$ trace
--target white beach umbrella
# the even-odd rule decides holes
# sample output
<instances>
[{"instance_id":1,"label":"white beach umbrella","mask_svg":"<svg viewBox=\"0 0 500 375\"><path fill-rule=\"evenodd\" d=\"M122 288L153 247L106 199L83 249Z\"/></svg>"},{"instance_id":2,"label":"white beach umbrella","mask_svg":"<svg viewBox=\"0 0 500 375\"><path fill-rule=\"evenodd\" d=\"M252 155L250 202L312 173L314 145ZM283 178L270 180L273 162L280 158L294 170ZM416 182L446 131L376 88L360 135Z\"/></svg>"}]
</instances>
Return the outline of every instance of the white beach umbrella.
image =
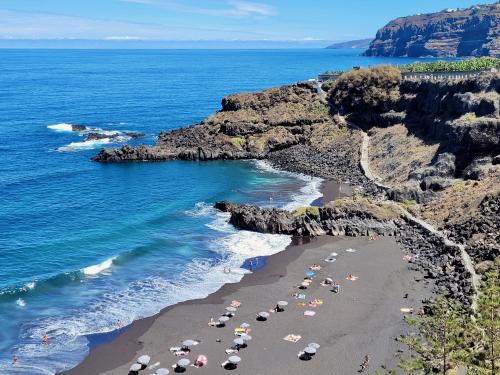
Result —
<instances>
[{"instance_id":1,"label":"white beach umbrella","mask_svg":"<svg viewBox=\"0 0 500 375\"><path fill-rule=\"evenodd\" d=\"M271 315L267 312L263 311L264 312L259 312L258 316L262 318L268 319L267 318Z\"/></svg>"},{"instance_id":2,"label":"white beach umbrella","mask_svg":"<svg viewBox=\"0 0 500 375\"><path fill-rule=\"evenodd\" d=\"M150 363L151 357L147 355L143 355L138 358L137 363L147 366Z\"/></svg>"},{"instance_id":3,"label":"white beach umbrella","mask_svg":"<svg viewBox=\"0 0 500 375\"><path fill-rule=\"evenodd\" d=\"M317 350L315 348L311 347L306 347L304 350L304 352L311 355L315 354Z\"/></svg>"},{"instance_id":4,"label":"white beach umbrella","mask_svg":"<svg viewBox=\"0 0 500 375\"><path fill-rule=\"evenodd\" d=\"M236 345L240 345L238 346L244 345L244 340L241 338L237 338L233 340L233 343Z\"/></svg>"},{"instance_id":5,"label":"white beach umbrella","mask_svg":"<svg viewBox=\"0 0 500 375\"><path fill-rule=\"evenodd\" d=\"M309 347L316 349L316 350L320 348L321 346L319 344L315 343L309 343L308 346Z\"/></svg>"},{"instance_id":6,"label":"white beach umbrella","mask_svg":"<svg viewBox=\"0 0 500 375\"><path fill-rule=\"evenodd\" d=\"M288 304L288 302L286 301L278 301L278 306L282 307L286 307Z\"/></svg>"},{"instance_id":7,"label":"white beach umbrella","mask_svg":"<svg viewBox=\"0 0 500 375\"><path fill-rule=\"evenodd\" d=\"M227 311L233 313L237 311L237 309L235 307L229 306L224 309Z\"/></svg>"},{"instance_id":8,"label":"white beach umbrella","mask_svg":"<svg viewBox=\"0 0 500 375\"><path fill-rule=\"evenodd\" d=\"M186 367L190 364L190 360L186 358L182 358L184 359L180 359L177 363L177 366L180 367Z\"/></svg>"},{"instance_id":9,"label":"white beach umbrella","mask_svg":"<svg viewBox=\"0 0 500 375\"><path fill-rule=\"evenodd\" d=\"M246 323L242 323L240 326L241 328L246 329L250 327L250 324Z\"/></svg>"},{"instance_id":10,"label":"white beach umbrella","mask_svg":"<svg viewBox=\"0 0 500 375\"><path fill-rule=\"evenodd\" d=\"M136 363L132 365L131 364L130 371L135 372L139 371L143 368L142 367L140 364Z\"/></svg>"},{"instance_id":11,"label":"white beach umbrella","mask_svg":"<svg viewBox=\"0 0 500 375\"><path fill-rule=\"evenodd\" d=\"M156 371L155 375L167 375L169 374L169 370L165 368L161 368Z\"/></svg>"},{"instance_id":12,"label":"white beach umbrella","mask_svg":"<svg viewBox=\"0 0 500 375\"><path fill-rule=\"evenodd\" d=\"M241 358L238 356L232 356L228 358L228 362L232 364L236 364L240 362L241 362Z\"/></svg>"},{"instance_id":13,"label":"white beach umbrella","mask_svg":"<svg viewBox=\"0 0 500 375\"><path fill-rule=\"evenodd\" d=\"M252 336L251 336L247 334L242 334L241 333L240 338L246 342L247 341L248 341L252 340Z\"/></svg>"},{"instance_id":14,"label":"white beach umbrella","mask_svg":"<svg viewBox=\"0 0 500 375\"><path fill-rule=\"evenodd\" d=\"M229 317L223 316L221 316L218 320L219 322L223 322L224 323L228 321L229 321Z\"/></svg>"},{"instance_id":15,"label":"white beach umbrella","mask_svg":"<svg viewBox=\"0 0 500 375\"><path fill-rule=\"evenodd\" d=\"M188 347L188 348L197 344L197 342L193 340L189 339L188 340L184 340L182 343L182 344L184 347Z\"/></svg>"}]
</instances>

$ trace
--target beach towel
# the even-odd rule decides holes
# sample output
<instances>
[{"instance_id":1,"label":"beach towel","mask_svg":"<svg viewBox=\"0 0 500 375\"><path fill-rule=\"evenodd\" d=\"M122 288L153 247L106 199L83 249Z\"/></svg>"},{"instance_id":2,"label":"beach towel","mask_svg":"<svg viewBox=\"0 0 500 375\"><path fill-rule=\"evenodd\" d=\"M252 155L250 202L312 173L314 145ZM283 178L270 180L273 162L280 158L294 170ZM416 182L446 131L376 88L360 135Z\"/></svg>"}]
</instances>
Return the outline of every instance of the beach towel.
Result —
<instances>
[{"instance_id":1,"label":"beach towel","mask_svg":"<svg viewBox=\"0 0 500 375\"><path fill-rule=\"evenodd\" d=\"M399 310L403 313L413 313L414 309L413 311L413 308L402 308Z\"/></svg>"},{"instance_id":2,"label":"beach towel","mask_svg":"<svg viewBox=\"0 0 500 375\"><path fill-rule=\"evenodd\" d=\"M230 305L232 307L237 308L241 306L241 302L236 300L233 300Z\"/></svg>"},{"instance_id":3,"label":"beach towel","mask_svg":"<svg viewBox=\"0 0 500 375\"><path fill-rule=\"evenodd\" d=\"M306 303L304 302L297 302L297 306L301 307L305 307L306 305Z\"/></svg>"},{"instance_id":4,"label":"beach towel","mask_svg":"<svg viewBox=\"0 0 500 375\"><path fill-rule=\"evenodd\" d=\"M357 252L356 251L356 250L351 248L349 248L344 251L351 253Z\"/></svg>"},{"instance_id":5,"label":"beach towel","mask_svg":"<svg viewBox=\"0 0 500 375\"><path fill-rule=\"evenodd\" d=\"M171 352L176 352L181 350L181 347L172 347L168 350Z\"/></svg>"},{"instance_id":6,"label":"beach towel","mask_svg":"<svg viewBox=\"0 0 500 375\"><path fill-rule=\"evenodd\" d=\"M300 294L295 294L292 296L296 299L304 299L306 298L305 294L299 293Z\"/></svg>"},{"instance_id":7,"label":"beach towel","mask_svg":"<svg viewBox=\"0 0 500 375\"><path fill-rule=\"evenodd\" d=\"M283 338L283 340L288 341L294 343L298 342L301 338L301 335L291 334L289 334Z\"/></svg>"},{"instance_id":8,"label":"beach towel","mask_svg":"<svg viewBox=\"0 0 500 375\"><path fill-rule=\"evenodd\" d=\"M319 265L313 265L308 268L313 271L318 271L322 269L323 268Z\"/></svg>"},{"instance_id":9,"label":"beach towel","mask_svg":"<svg viewBox=\"0 0 500 375\"><path fill-rule=\"evenodd\" d=\"M238 350L231 348L229 349L227 349L225 350L226 354L233 354L238 353Z\"/></svg>"},{"instance_id":10,"label":"beach towel","mask_svg":"<svg viewBox=\"0 0 500 375\"><path fill-rule=\"evenodd\" d=\"M346 277L346 280L355 281L358 279L358 278L359 277L355 276L348 277L350 276Z\"/></svg>"},{"instance_id":11,"label":"beach towel","mask_svg":"<svg viewBox=\"0 0 500 375\"><path fill-rule=\"evenodd\" d=\"M317 313L314 311L306 310L304 313L304 316L313 316Z\"/></svg>"}]
</instances>

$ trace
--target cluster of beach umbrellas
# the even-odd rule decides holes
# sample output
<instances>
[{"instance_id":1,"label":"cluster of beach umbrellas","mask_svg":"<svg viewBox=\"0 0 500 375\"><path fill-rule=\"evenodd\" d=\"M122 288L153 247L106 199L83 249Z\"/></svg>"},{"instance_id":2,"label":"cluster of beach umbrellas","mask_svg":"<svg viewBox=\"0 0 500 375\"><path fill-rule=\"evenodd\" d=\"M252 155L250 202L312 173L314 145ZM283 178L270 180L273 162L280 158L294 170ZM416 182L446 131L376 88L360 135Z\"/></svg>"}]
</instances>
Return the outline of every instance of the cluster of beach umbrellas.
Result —
<instances>
[{"instance_id":1,"label":"cluster of beach umbrellas","mask_svg":"<svg viewBox=\"0 0 500 375\"><path fill-rule=\"evenodd\" d=\"M234 348L233 353L247 347L248 343L253 338L247 333L251 325L247 323L242 323L235 331L237 337L233 339ZM218 318L216 323L212 318L211 323L217 327L221 328L226 326L230 319L236 316L237 308L234 306L239 306L239 301L237 305L226 306L224 313ZM139 372L147 368L151 359L149 355L141 355L135 363L131 365L129 375L138 375ZM320 348L319 344L312 342L307 345L297 356L302 360L307 361L312 359ZM318 265L312 265L317 268L310 267L311 270L306 272L304 280L298 286L299 289L308 289L316 273L311 269L318 270L322 268ZM225 369L232 370L237 368L238 364L242 361L241 357L235 355L231 355L220 365ZM175 372L184 372L191 365L191 361L187 358L181 358L173 367ZM191 348L199 343L196 340L188 339L183 341L180 351L186 353L191 352ZM260 322L266 322L270 317L269 311L262 311L257 314L256 320ZM278 313L283 312L289 303L283 300L278 301L274 312ZM207 364L207 359L205 355L199 355L195 361L194 366L200 367ZM159 368L153 375L169 375L169 370L164 368ZM338 253L331 253L324 261L330 263L335 261ZM330 284L333 284L333 279L328 277L324 280ZM348 249L347 252L355 252L355 249ZM174 349L179 351L179 348Z\"/></svg>"}]
</instances>

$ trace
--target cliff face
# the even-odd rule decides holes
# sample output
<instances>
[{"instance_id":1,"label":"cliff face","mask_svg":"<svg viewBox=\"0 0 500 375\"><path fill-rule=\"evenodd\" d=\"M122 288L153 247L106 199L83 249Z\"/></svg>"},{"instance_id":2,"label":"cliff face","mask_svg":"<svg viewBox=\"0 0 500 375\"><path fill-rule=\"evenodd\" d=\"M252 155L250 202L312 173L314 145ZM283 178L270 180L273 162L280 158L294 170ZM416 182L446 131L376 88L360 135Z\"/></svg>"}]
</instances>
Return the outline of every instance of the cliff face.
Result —
<instances>
[{"instance_id":1,"label":"cliff face","mask_svg":"<svg viewBox=\"0 0 500 375\"><path fill-rule=\"evenodd\" d=\"M376 37L371 43L364 55L369 56L419 57L430 56L439 57L458 56L487 56L500 57L500 3L490 5L484 5L456 11L448 11L398 18L390 22L378 31Z\"/></svg>"}]
</instances>

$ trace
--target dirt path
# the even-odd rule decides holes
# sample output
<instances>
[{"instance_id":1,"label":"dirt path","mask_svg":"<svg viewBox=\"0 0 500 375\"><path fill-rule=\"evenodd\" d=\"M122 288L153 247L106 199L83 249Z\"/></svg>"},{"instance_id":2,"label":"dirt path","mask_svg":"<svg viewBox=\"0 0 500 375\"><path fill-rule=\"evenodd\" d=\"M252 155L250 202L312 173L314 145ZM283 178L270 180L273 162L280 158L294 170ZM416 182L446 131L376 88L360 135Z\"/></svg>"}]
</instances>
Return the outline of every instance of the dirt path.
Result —
<instances>
[{"instance_id":1,"label":"dirt path","mask_svg":"<svg viewBox=\"0 0 500 375\"><path fill-rule=\"evenodd\" d=\"M400 205L392 201L390 202L399 208L406 219L418 225L424 229L429 233L438 236L444 241L447 246L454 247L459 249L464 266L471 276L471 284L474 291L472 298L472 307L475 311L477 307L477 300L480 281L480 277L476 274L474 265L469 255L465 249L465 245L453 242L442 232L437 229L430 224L423 220L414 216ZM362 140L360 161L360 165L366 177L380 187L386 189L390 187L381 182L382 180L378 175L371 170L369 163L369 145L370 139L367 133L358 126L347 121L348 126L361 132L362 136Z\"/></svg>"}]
</instances>

